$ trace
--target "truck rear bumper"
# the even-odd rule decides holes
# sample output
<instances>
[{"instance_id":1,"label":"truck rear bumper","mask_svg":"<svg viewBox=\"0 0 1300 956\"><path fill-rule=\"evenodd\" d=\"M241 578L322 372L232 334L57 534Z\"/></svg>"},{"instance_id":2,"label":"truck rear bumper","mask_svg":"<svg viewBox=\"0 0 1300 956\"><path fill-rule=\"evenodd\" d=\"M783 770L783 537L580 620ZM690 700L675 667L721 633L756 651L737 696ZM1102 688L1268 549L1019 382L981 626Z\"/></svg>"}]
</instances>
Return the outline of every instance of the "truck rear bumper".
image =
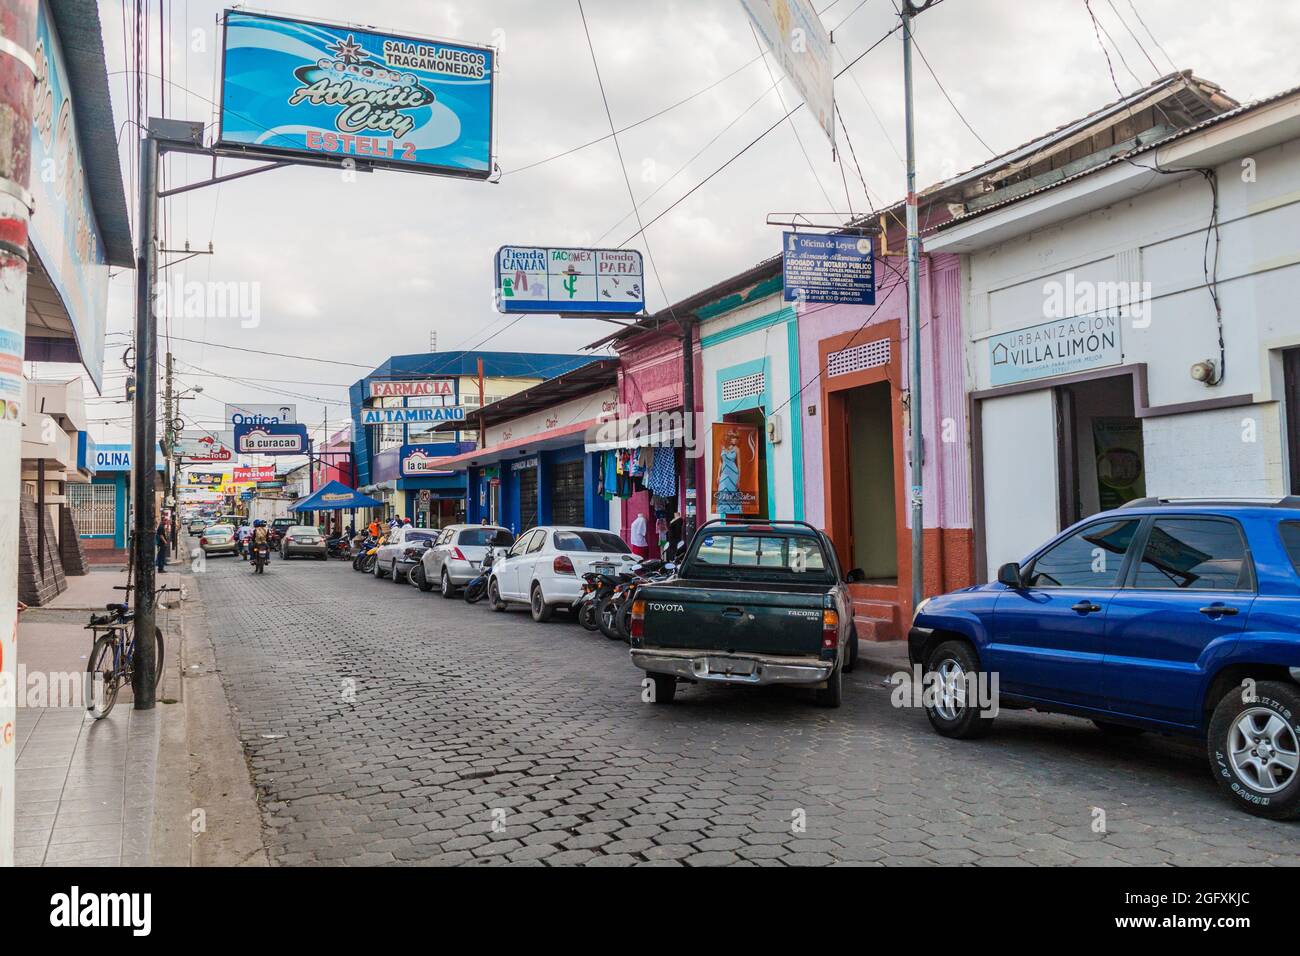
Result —
<instances>
[{"instance_id":1,"label":"truck rear bumper","mask_svg":"<svg viewBox=\"0 0 1300 956\"><path fill-rule=\"evenodd\" d=\"M818 684L826 681L834 670L835 662L815 659L717 653L711 654L695 650L635 649L630 652L633 663L647 672L671 675L691 680L753 685L784 684Z\"/></svg>"}]
</instances>

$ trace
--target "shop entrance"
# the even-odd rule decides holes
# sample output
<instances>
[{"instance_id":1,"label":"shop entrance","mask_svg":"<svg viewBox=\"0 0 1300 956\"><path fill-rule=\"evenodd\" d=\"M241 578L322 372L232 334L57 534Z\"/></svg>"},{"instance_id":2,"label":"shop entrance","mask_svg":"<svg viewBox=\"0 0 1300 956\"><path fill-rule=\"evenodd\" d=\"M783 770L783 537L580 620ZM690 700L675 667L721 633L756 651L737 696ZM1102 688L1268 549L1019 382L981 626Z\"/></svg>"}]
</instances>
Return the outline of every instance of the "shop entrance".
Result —
<instances>
[{"instance_id":1,"label":"shop entrance","mask_svg":"<svg viewBox=\"0 0 1300 956\"><path fill-rule=\"evenodd\" d=\"M848 491L851 565L863 570L868 582L875 584L897 585L898 565L896 525L897 521L890 386L887 381L849 389L844 393L846 428L848 439Z\"/></svg>"},{"instance_id":2,"label":"shop entrance","mask_svg":"<svg viewBox=\"0 0 1300 956\"><path fill-rule=\"evenodd\" d=\"M585 459L579 459L572 461L555 464L552 468L552 489L550 503L551 523L559 525L584 526L584 500L585 492L584 475Z\"/></svg>"},{"instance_id":3,"label":"shop entrance","mask_svg":"<svg viewBox=\"0 0 1300 956\"><path fill-rule=\"evenodd\" d=\"M1291 348L1282 352L1284 379L1284 414L1286 425L1286 437L1290 477L1289 494L1294 495L1300 494L1300 348Z\"/></svg>"},{"instance_id":4,"label":"shop entrance","mask_svg":"<svg viewBox=\"0 0 1300 956\"><path fill-rule=\"evenodd\" d=\"M758 482L758 512L748 517L770 518L767 461L766 420L765 412L761 407L738 412L728 413L722 417L725 422L755 426L757 430L758 440L757 460Z\"/></svg>"},{"instance_id":5,"label":"shop entrance","mask_svg":"<svg viewBox=\"0 0 1300 956\"><path fill-rule=\"evenodd\" d=\"M1056 416L1060 520L1062 529L1092 514L1115 508L1146 495L1142 426L1134 411L1132 376L1125 374L1058 386L1054 389Z\"/></svg>"},{"instance_id":6,"label":"shop entrance","mask_svg":"<svg viewBox=\"0 0 1300 956\"><path fill-rule=\"evenodd\" d=\"M517 473L517 477L519 492L520 516L520 525L519 534L536 526L538 519L538 476L536 467L520 469Z\"/></svg>"}]
</instances>

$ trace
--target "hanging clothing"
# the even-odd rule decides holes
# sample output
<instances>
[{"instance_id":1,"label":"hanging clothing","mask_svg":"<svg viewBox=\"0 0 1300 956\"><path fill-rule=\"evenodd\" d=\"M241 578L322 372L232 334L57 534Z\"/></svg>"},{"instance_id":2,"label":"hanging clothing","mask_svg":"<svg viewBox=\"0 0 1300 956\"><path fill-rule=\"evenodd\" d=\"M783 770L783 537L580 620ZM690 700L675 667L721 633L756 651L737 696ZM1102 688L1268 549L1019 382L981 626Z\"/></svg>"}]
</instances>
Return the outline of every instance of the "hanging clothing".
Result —
<instances>
[{"instance_id":1,"label":"hanging clothing","mask_svg":"<svg viewBox=\"0 0 1300 956\"><path fill-rule=\"evenodd\" d=\"M675 464L675 453L670 449L660 449L654 457L651 469L645 480L646 487L653 494L664 499L675 499L677 495L677 480Z\"/></svg>"}]
</instances>

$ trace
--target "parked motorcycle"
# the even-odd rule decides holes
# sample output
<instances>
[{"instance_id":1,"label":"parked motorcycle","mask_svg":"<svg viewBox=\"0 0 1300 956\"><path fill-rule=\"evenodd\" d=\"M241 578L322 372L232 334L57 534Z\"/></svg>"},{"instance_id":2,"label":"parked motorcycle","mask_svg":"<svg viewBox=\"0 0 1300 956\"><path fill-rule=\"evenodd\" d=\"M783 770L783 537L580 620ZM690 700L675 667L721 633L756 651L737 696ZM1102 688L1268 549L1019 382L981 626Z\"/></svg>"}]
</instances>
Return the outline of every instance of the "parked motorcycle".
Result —
<instances>
[{"instance_id":1,"label":"parked motorcycle","mask_svg":"<svg viewBox=\"0 0 1300 956\"><path fill-rule=\"evenodd\" d=\"M354 563L354 569L365 573L372 574L377 560L377 554L380 547L386 540L386 535L377 539L367 539L362 551Z\"/></svg>"},{"instance_id":2,"label":"parked motorcycle","mask_svg":"<svg viewBox=\"0 0 1300 956\"><path fill-rule=\"evenodd\" d=\"M630 642L631 612L636 593L643 585L667 580L675 574L675 565L658 560L647 560L626 573L619 575L610 594L599 607L597 617L599 629L609 639Z\"/></svg>"},{"instance_id":3,"label":"parked motorcycle","mask_svg":"<svg viewBox=\"0 0 1300 956\"><path fill-rule=\"evenodd\" d=\"M503 557L508 550L507 548L490 547L484 556L479 570L479 574L466 585L463 592L466 603L475 604L486 596L492 568L495 562Z\"/></svg>"},{"instance_id":4,"label":"parked motorcycle","mask_svg":"<svg viewBox=\"0 0 1300 956\"><path fill-rule=\"evenodd\" d=\"M354 548L351 553L353 570L361 571L360 565L367 552L374 546L375 540L371 535L365 535L359 543Z\"/></svg>"},{"instance_id":5,"label":"parked motorcycle","mask_svg":"<svg viewBox=\"0 0 1300 956\"><path fill-rule=\"evenodd\" d=\"M351 546L351 539L344 535L329 537L326 542L327 550L327 556L333 558L348 559L352 557Z\"/></svg>"}]
</instances>

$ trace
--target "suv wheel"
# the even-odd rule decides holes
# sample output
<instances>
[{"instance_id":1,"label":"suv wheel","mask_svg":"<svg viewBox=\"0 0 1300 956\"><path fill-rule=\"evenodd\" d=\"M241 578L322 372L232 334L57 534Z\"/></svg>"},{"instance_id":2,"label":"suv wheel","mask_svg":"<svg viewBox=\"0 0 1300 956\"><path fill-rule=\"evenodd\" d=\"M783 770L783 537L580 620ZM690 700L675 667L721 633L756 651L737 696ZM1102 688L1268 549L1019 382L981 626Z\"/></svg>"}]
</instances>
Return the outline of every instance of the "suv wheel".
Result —
<instances>
[{"instance_id":1,"label":"suv wheel","mask_svg":"<svg viewBox=\"0 0 1300 956\"><path fill-rule=\"evenodd\" d=\"M546 604L540 584L534 582L530 595L530 607L533 620L539 623L547 623L553 618L554 606Z\"/></svg>"},{"instance_id":2,"label":"suv wheel","mask_svg":"<svg viewBox=\"0 0 1300 956\"><path fill-rule=\"evenodd\" d=\"M971 646L963 641L948 641L936 647L927 660L924 675L923 698L927 716L934 730L942 736L960 739L973 739L986 735L991 728L993 718L988 707L981 707L979 701L968 702L967 698L973 684L982 684L979 662Z\"/></svg>"},{"instance_id":3,"label":"suv wheel","mask_svg":"<svg viewBox=\"0 0 1300 956\"><path fill-rule=\"evenodd\" d=\"M1238 805L1248 813L1273 819L1289 819L1300 815L1300 690L1285 682L1261 681L1255 685L1255 693L1249 700L1241 687L1235 687L1221 699L1215 708L1208 728L1207 749L1212 771L1224 793L1238 801Z\"/></svg>"},{"instance_id":4,"label":"suv wheel","mask_svg":"<svg viewBox=\"0 0 1300 956\"><path fill-rule=\"evenodd\" d=\"M452 584L445 568L441 573L440 582L440 594L445 599L453 599L455 596L455 588Z\"/></svg>"},{"instance_id":5,"label":"suv wheel","mask_svg":"<svg viewBox=\"0 0 1300 956\"><path fill-rule=\"evenodd\" d=\"M844 672L852 672L855 668L859 654L859 641L856 629L856 625L854 625L847 645L846 654L846 659L844 667Z\"/></svg>"}]
</instances>

